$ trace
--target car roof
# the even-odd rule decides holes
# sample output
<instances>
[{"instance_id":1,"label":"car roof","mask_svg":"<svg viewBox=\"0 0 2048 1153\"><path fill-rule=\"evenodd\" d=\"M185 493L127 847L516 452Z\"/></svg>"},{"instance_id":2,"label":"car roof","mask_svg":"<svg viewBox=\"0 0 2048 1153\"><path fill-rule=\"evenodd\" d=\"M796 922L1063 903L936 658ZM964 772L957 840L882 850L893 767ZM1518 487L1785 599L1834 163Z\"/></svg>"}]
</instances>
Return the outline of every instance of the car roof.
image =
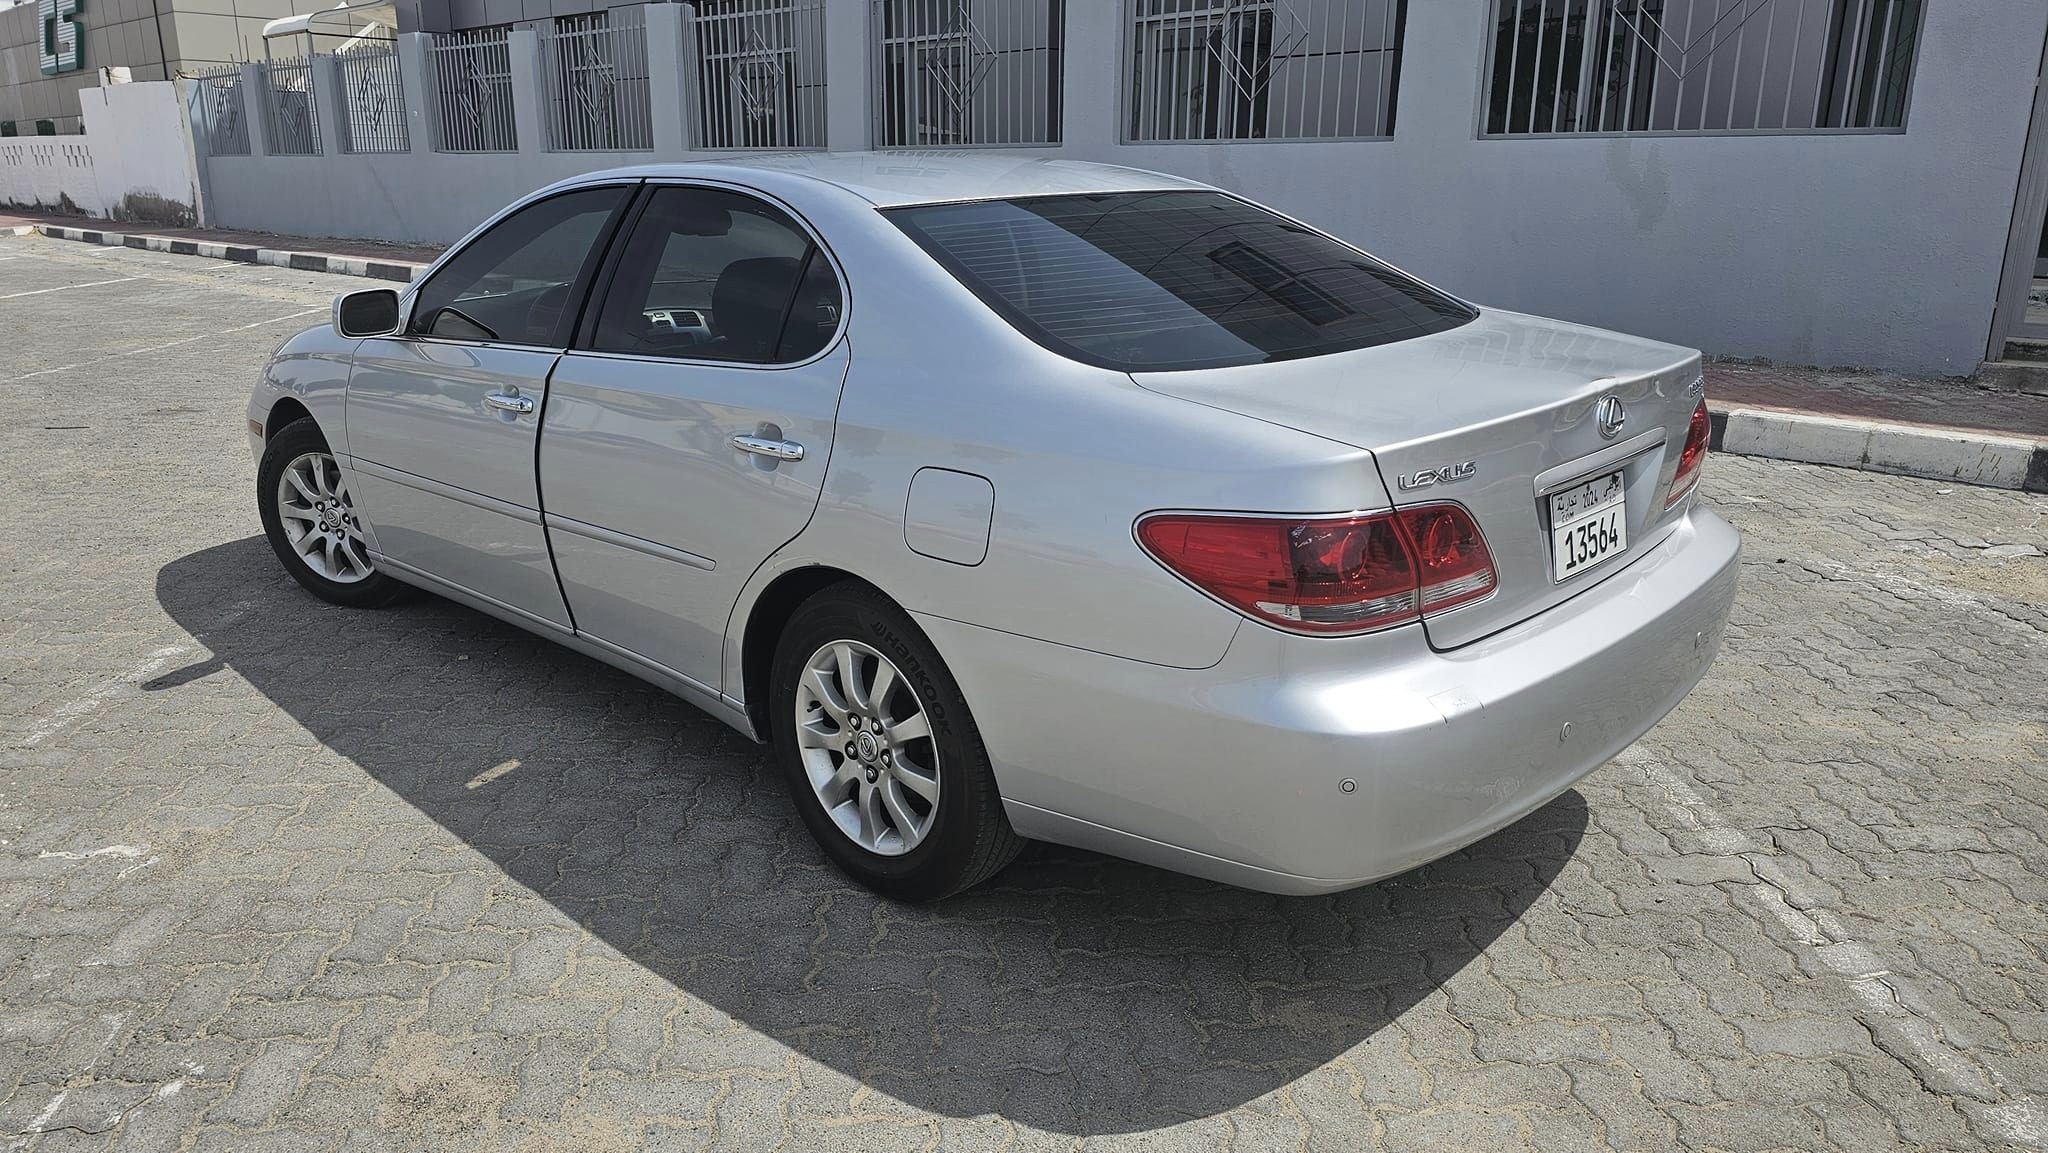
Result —
<instances>
[{"instance_id":1,"label":"car roof","mask_svg":"<svg viewBox=\"0 0 2048 1153\"><path fill-rule=\"evenodd\" d=\"M802 176L831 184L881 207L957 201L1065 194L1207 188L1203 184L1176 176L1093 162L984 153L902 152L815 152L775 154L675 164L644 165L585 174L574 182L629 176L638 178L736 176L748 172Z\"/></svg>"}]
</instances>

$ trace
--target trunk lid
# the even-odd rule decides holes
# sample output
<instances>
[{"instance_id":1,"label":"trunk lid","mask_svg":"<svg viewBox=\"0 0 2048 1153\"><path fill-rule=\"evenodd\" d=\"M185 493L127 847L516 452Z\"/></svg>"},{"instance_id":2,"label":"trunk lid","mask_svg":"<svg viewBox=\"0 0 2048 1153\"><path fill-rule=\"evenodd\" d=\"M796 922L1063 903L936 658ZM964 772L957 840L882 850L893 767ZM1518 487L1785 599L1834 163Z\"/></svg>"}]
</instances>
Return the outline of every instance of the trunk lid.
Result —
<instances>
[{"instance_id":1,"label":"trunk lid","mask_svg":"<svg viewBox=\"0 0 2048 1153\"><path fill-rule=\"evenodd\" d=\"M1700 354L1672 345L1509 312L1487 310L1473 323L1444 333L1352 352L1266 364L1183 372L1133 374L1142 387L1371 450L1396 508L1447 500L1463 504L1478 521L1497 570L1498 590L1483 600L1424 618L1430 644L1444 650L1482 638L1594 587L1651 549L1674 527L1679 509L1666 513L1664 500L1699 392ZM1553 581L1549 494L1618 471L1625 494L1627 542L1622 552L1578 573ZM1612 436L1603 434L1597 410L1609 395L1620 401L1626 420ZM1354 510L1268 510L1315 513Z\"/></svg>"}]
</instances>

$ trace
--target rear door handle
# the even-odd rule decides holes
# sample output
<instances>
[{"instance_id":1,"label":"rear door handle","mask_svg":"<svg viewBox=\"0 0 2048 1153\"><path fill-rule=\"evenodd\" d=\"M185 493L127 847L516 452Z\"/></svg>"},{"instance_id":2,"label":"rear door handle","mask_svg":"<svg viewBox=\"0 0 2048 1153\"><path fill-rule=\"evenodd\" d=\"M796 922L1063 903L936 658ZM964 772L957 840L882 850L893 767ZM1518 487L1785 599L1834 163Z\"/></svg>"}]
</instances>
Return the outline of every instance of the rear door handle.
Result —
<instances>
[{"instance_id":1,"label":"rear door handle","mask_svg":"<svg viewBox=\"0 0 2048 1153\"><path fill-rule=\"evenodd\" d=\"M515 394L491 393L484 396L484 401L489 407L517 414L531 414L537 405L533 398Z\"/></svg>"},{"instance_id":2,"label":"rear door handle","mask_svg":"<svg viewBox=\"0 0 2048 1153\"><path fill-rule=\"evenodd\" d=\"M805 456L805 447L797 442L747 434L739 434L732 437L731 444L739 451L780 461L794 462L803 460Z\"/></svg>"}]
</instances>

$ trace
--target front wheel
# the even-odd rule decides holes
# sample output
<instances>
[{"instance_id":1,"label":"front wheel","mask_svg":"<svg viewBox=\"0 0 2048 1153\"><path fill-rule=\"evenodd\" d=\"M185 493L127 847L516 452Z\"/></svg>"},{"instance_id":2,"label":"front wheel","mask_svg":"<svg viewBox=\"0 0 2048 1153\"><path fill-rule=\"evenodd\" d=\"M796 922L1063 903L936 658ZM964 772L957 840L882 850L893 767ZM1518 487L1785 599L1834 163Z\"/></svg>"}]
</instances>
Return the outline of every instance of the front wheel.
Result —
<instances>
[{"instance_id":1,"label":"front wheel","mask_svg":"<svg viewBox=\"0 0 2048 1153\"><path fill-rule=\"evenodd\" d=\"M962 693L930 643L902 611L867 587L849 581L821 591L798 608L779 640L771 673L771 733L774 751L803 820L827 855L854 879L884 895L906 900L934 900L971 887L1005 867L1024 846L1005 817L986 751Z\"/></svg>"},{"instance_id":2,"label":"front wheel","mask_svg":"<svg viewBox=\"0 0 2048 1153\"><path fill-rule=\"evenodd\" d=\"M308 416L288 424L267 441L258 472L259 512L268 541L286 569L301 585L325 601L351 607L381 607L402 598L410 588L377 570L370 558L361 519L343 473L315 421Z\"/></svg>"}]
</instances>

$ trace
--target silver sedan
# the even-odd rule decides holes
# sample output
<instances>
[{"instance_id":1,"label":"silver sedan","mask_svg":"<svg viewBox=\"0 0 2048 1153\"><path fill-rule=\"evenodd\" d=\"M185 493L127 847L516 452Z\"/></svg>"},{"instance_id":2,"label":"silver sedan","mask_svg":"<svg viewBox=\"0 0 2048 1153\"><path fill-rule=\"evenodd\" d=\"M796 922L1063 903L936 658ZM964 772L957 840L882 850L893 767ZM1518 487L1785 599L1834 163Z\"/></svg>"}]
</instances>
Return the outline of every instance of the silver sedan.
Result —
<instances>
[{"instance_id":1,"label":"silver sedan","mask_svg":"<svg viewBox=\"0 0 2048 1153\"><path fill-rule=\"evenodd\" d=\"M982 155L828 154L592 172L528 195L475 230L404 290L368 289L340 297L331 322L287 341L264 371L248 410L264 528L288 572L320 598L369 608L421 588L501 618L671 690L771 748L805 822L827 855L861 883L905 900L938 898L988 878L1037 837L1269 891L1310 894L1359 885L1454 851L1541 806L1636 739L1686 696L1716 652L1734 593L1739 537L1694 498L1710 439L1699 354L1670 345L1468 304L1303 223L1200 183L1117 167Z\"/></svg>"}]
</instances>

